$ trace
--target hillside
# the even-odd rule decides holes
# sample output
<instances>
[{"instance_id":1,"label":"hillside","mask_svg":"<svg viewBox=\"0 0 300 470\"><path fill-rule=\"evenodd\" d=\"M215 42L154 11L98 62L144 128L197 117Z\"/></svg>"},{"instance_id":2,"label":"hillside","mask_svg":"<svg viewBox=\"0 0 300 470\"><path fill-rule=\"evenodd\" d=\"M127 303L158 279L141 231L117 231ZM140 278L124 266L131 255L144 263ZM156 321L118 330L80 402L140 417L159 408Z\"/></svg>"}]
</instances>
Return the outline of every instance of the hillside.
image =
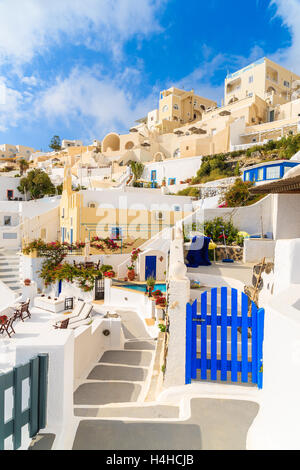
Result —
<instances>
[{"instance_id":1,"label":"hillside","mask_svg":"<svg viewBox=\"0 0 300 470\"><path fill-rule=\"evenodd\" d=\"M270 141L266 144L261 146L257 145L245 151L237 151L221 154L217 154L203 157L203 162L195 177L191 180L191 185L195 184L204 183L223 178L234 176L239 176L243 168L264 162L278 160L289 159L300 150L300 134L287 136L277 141Z\"/></svg>"}]
</instances>

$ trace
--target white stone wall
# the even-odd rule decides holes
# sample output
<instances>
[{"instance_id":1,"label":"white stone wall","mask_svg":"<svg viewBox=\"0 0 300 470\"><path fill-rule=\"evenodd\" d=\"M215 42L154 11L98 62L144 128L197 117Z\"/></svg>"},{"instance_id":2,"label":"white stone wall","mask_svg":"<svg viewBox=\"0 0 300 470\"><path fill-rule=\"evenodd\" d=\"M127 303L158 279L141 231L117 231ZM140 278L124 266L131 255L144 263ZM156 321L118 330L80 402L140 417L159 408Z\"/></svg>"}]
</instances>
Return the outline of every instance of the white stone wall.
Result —
<instances>
[{"instance_id":1,"label":"white stone wall","mask_svg":"<svg viewBox=\"0 0 300 470\"><path fill-rule=\"evenodd\" d=\"M145 281L145 269L146 257L149 256L155 256L156 258L156 280L159 281L165 281L166 277L166 267L167 257L165 253L161 251L157 250L153 250L149 249L150 250L143 251L138 257L138 270L139 280L141 281ZM162 258L162 260L159 259Z\"/></svg>"},{"instance_id":2,"label":"white stone wall","mask_svg":"<svg viewBox=\"0 0 300 470\"><path fill-rule=\"evenodd\" d=\"M275 240L263 239L253 239L247 238L249 239L244 239L244 243L243 262L246 263L253 263L260 262L264 257L268 260L273 260L275 253L275 244L276 244Z\"/></svg>"},{"instance_id":3,"label":"white stone wall","mask_svg":"<svg viewBox=\"0 0 300 470\"><path fill-rule=\"evenodd\" d=\"M260 410L248 433L247 445L248 449L300 449L300 407L299 403L300 387L300 306L299 294L300 290L300 239L295 240L281 240L276 243L274 276L275 278L274 295L268 297L268 303L262 305L265 309L265 319L263 353L263 388L260 394Z\"/></svg>"},{"instance_id":4,"label":"white stone wall","mask_svg":"<svg viewBox=\"0 0 300 470\"><path fill-rule=\"evenodd\" d=\"M186 384L185 383L186 355L186 305L190 300L190 282L185 274L186 269L183 263L184 258L183 251L183 240L179 225L175 232L175 240L173 240L170 247L169 274L168 303L168 312L170 324L168 353L165 376L165 386L168 387Z\"/></svg>"},{"instance_id":5,"label":"white stone wall","mask_svg":"<svg viewBox=\"0 0 300 470\"><path fill-rule=\"evenodd\" d=\"M49 353L49 359L48 389L47 408L47 428L42 432L49 433L55 433L56 439L54 449L66 449L71 448L74 437L72 431L74 424L73 406L74 376L74 332L66 330L58 332L52 329L43 334L29 340L23 340L17 345L16 354L16 364L24 364L39 353ZM22 449L26 449L30 443L31 439L26 438L23 441Z\"/></svg>"},{"instance_id":6,"label":"white stone wall","mask_svg":"<svg viewBox=\"0 0 300 470\"><path fill-rule=\"evenodd\" d=\"M260 234L263 229L263 233L273 233L274 228L273 221L273 197L274 196L270 195L256 203L250 206L234 208L226 208L204 209L201 215L199 212L199 217L206 221L208 220L212 220L217 217L221 217L226 220L232 220L233 224L241 231L245 231L251 235Z\"/></svg>"},{"instance_id":7,"label":"white stone wall","mask_svg":"<svg viewBox=\"0 0 300 470\"><path fill-rule=\"evenodd\" d=\"M105 280L105 298L104 305L108 307L124 308L126 309L128 308L138 312L143 318L150 318L154 317L155 313L155 302L153 298L149 298L148 296L141 292L130 289L121 288L117 287L112 287L110 280Z\"/></svg>"},{"instance_id":8,"label":"white stone wall","mask_svg":"<svg viewBox=\"0 0 300 470\"><path fill-rule=\"evenodd\" d=\"M116 318L104 319L95 317L91 325L75 330L74 365L74 385L77 386L77 381L85 377L90 371L91 366L97 362L103 353L107 350L113 350L120 349L121 329L121 318ZM110 336L103 336L103 331L107 329L110 331Z\"/></svg>"},{"instance_id":9,"label":"white stone wall","mask_svg":"<svg viewBox=\"0 0 300 470\"><path fill-rule=\"evenodd\" d=\"M274 228L274 237L277 239L285 239L300 238L300 199L299 194L279 194L274 196L273 222Z\"/></svg>"},{"instance_id":10,"label":"white stone wall","mask_svg":"<svg viewBox=\"0 0 300 470\"><path fill-rule=\"evenodd\" d=\"M274 291L276 294L286 289L291 285L300 285L300 236L298 239L290 240L281 240L277 241L275 251L274 283Z\"/></svg>"},{"instance_id":11,"label":"white stone wall","mask_svg":"<svg viewBox=\"0 0 300 470\"><path fill-rule=\"evenodd\" d=\"M151 173L154 169L156 172L156 180L159 185L161 185L164 178L166 179L166 184L168 184L169 178L176 178L176 184L180 183L180 181L183 181L196 175L197 171L200 169L202 162L202 156L196 156L189 158L181 158L175 159L165 160L161 162L154 162L150 164L145 165L144 172L142 178L150 182L151 180Z\"/></svg>"},{"instance_id":12,"label":"white stone wall","mask_svg":"<svg viewBox=\"0 0 300 470\"><path fill-rule=\"evenodd\" d=\"M0 201L8 201L7 194L7 190L13 190L14 192L13 198L20 198L24 199L24 195L19 192L17 188L20 184L20 178L18 177L10 177L0 175Z\"/></svg>"}]
</instances>

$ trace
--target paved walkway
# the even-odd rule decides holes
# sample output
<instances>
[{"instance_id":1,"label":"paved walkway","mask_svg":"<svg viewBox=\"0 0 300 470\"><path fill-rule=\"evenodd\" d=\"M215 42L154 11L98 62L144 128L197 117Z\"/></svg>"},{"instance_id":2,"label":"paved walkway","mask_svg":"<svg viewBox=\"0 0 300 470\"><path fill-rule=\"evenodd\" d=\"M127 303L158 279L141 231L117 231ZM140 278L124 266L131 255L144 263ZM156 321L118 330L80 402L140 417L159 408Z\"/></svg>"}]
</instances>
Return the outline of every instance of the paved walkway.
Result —
<instances>
[{"instance_id":1,"label":"paved walkway","mask_svg":"<svg viewBox=\"0 0 300 470\"><path fill-rule=\"evenodd\" d=\"M98 449L109 450L232 450L242 450L246 448L246 439L248 430L258 411L258 404L251 402L234 400L206 399L191 399L191 418L185 421L171 420L167 418L163 421L149 421L144 419L128 421L129 415L121 420L98 419L81 421L76 436L73 449L94 450ZM127 413L127 409L123 410Z\"/></svg>"},{"instance_id":2,"label":"paved walkway","mask_svg":"<svg viewBox=\"0 0 300 470\"><path fill-rule=\"evenodd\" d=\"M224 263L220 261L216 261L218 262L213 262L211 266L201 266L197 268L188 268L188 274L196 274L213 275L219 277L226 277L231 278L235 280L241 281L245 285L252 285L252 281L253 269L254 263L243 263L239 262L229 263Z\"/></svg>"},{"instance_id":3,"label":"paved walkway","mask_svg":"<svg viewBox=\"0 0 300 470\"><path fill-rule=\"evenodd\" d=\"M245 449L247 432L258 411L258 404L246 401L196 398L191 400L191 416L188 420L179 419L179 406L153 403L147 404L141 401L143 387L148 377L149 369L155 351L155 342L149 336L140 318L134 312L119 312L122 318L123 329L126 340L124 351L106 351L92 369L84 383L78 387L74 395L75 415L80 419L73 446L73 450L175 450L184 449L188 450L205 449Z\"/></svg>"}]
</instances>

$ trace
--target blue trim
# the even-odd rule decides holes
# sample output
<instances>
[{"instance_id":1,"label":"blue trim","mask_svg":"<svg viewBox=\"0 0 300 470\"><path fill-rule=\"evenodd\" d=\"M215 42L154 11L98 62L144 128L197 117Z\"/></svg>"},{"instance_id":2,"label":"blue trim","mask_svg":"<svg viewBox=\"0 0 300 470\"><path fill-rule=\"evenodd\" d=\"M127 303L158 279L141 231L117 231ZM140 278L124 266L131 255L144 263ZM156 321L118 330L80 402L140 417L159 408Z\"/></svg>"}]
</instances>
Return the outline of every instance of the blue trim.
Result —
<instances>
[{"instance_id":1,"label":"blue trim","mask_svg":"<svg viewBox=\"0 0 300 470\"><path fill-rule=\"evenodd\" d=\"M243 181L245 182L249 181L254 182L271 181L276 180L283 178L285 168L289 168L289 169L299 165L299 163L297 162L283 162L285 163L274 164L270 164L262 165L256 168L245 171L244 172L243 177ZM267 178L267 169L272 167L276 167L274 168L280 167L280 176L277 178ZM258 173L262 168L263 170L263 179L258 179ZM249 179L247 180L245 175L249 175Z\"/></svg>"},{"instance_id":2,"label":"blue trim","mask_svg":"<svg viewBox=\"0 0 300 470\"><path fill-rule=\"evenodd\" d=\"M168 181L168 185L171 185L171 182L172 181L174 181L174 183L172 183L172 185L174 185L176 184L176 178L169 178Z\"/></svg>"},{"instance_id":3,"label":"blue trim","mask_svg":"<svg viewBox=\"0 0 300 470\"><path fill-rule=\"evenodd\" d=\"M116 239L118 240L122 238L122 228L118 226L116 227L112 227L111 232L111 237L112 239Z\"/></svg>"},{"instance_id":4,"label":"blue trim","mask_svg":"<svg viewBox=\"0 0 300 470\"><path fill-rule=\"evenodd\" d=\"M151 180L152 182L156 181L157 177L157 172L156 170L152 170L151 173Z\"/></svg>"}]
</instances>

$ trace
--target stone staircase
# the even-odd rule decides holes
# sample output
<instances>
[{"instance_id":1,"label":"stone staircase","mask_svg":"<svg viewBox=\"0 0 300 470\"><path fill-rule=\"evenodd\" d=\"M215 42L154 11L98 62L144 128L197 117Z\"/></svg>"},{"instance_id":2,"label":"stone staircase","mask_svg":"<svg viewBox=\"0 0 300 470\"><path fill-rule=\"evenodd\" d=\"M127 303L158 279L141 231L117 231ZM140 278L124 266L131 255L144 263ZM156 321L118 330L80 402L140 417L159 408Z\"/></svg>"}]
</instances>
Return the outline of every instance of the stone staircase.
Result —
<instances>
[{"instance_id":1,"label":"stone staircase","mask_svg":"<svg viewBox=\"0 0 300 470\"><path fill-rule=\"evenodd\" d=\"M20 274L20 257L16 251L4 249L3 247L0 247L0 281L1 281L18 294L21 293L22 287L21 289Z\"/></svg>"},{"instance_id":2,"label":"stone staircase","mask_svg":"<svg viewBox=\"0 0 300 470\"><path fill-rule=\"evenodd\" d=\"M177 402L144 402L152 362L156 347L156 341L149 337L141 320L135 312L118 312L122 318L122 326L125 339L124 349L106 351L92 367L86 379L82 380L74 395L74 412L77 422L77 428L72 450L108 450L112 451L145 450L244 450L246 446L247 432L259 408L256 403L244 400L199 398L190 399L190 413L186 405L182 410L181 403L182 399L188 399L183 391ZM38 436L30 450L51 450L55 436L48 434Z\"/></svg>"},{"instance_id":3,"label":"stone staircase","mask_svg":"<svg viewBox=\"0 0 300 470\"><path fill-rule=\"evenodd\" d=\"M179 418L179 407L166 404L158 404L154 402L144 402L147 379L149 379L149 372L156 348L156 341L149 336L141 320L136 313L129 312L117 312L121 315L123 332L126 340L123 350L116 350L106 351L92 369L86 380L78 387L74 394L74 415L80 419L74 443L73 449L95 449L100 448L105 449L111 445L110 439L103 438L101 443L96 443L105 428L111 423L111 431L115 431L124 420L128 419L139 420L174 419ZM88 422L90 433L85 429Z\"/></svg>"}]
</instances>

